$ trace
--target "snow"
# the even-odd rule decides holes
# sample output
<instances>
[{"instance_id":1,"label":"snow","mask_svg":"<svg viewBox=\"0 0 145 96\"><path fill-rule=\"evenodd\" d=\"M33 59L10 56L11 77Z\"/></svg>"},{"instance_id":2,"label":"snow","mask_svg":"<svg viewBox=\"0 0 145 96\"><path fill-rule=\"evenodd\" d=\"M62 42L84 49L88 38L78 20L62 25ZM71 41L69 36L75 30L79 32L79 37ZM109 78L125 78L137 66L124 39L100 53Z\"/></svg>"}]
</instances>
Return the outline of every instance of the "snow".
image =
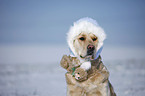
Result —
<instances>
[{"instance_id":1,"label":"snow","mask_svg":"<svg viewBox=\"0 0 145 96\"><path fill-rule=\"evenodd\" d=\"M66 91L65 72L67 71L60 67L59 63L63 54L68 54L68 50L66 45L53 45L49 46L43 45L9 45L0 45L0 96L66 96ZM114 89L118 96L143 96L145 93L145 48L141 47L112 47L105 46L102 52L102 55L103 61L110 73L110 78L109 78L114 88Z\"/></svg>"}]
</instances>

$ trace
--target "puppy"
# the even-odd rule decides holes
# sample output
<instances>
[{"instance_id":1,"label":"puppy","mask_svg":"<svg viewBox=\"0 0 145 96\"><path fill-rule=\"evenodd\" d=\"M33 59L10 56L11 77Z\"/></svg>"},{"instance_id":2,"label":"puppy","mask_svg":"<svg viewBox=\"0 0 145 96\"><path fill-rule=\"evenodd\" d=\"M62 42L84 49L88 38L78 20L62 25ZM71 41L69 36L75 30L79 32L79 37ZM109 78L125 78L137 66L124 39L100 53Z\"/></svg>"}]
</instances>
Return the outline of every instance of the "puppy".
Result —
<instances>
[{"instance_id":1,"label":"puppy","mask_svg":"<svg viewBox=\"0 0 145 96\"><path fill-rule=\"evenodd\" d=\"M106 35L103 29L98 25L96 21L90 18L83 18L74 23L74 24L70 29L67 35L67 41L69 46L70 52L70 56L75 57L77 57L80 61L81 65L80 66L81 69L88 73L87 79L81 82L76 80L76 76L78 77L79 77L79 74L75 73L75 77L71 76L73 75L69 73L70 72L66 73L67 89L67 96L116 96L116 94L115 94L112 86L108 79L109 75L109 73L107 69L103 64L101 60L100 54L102 50L103 46L103 41L105 40L106 36Z\"/></svg>"}]
</instances>

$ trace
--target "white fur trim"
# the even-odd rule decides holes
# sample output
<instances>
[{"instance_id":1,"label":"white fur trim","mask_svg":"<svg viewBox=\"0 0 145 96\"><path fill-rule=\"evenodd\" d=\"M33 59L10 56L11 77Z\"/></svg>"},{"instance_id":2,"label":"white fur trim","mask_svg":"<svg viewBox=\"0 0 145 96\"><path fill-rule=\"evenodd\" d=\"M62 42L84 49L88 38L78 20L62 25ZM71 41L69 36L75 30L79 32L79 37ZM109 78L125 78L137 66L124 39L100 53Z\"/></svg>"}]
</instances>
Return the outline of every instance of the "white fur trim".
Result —
<instances>
[{"instance_id":1,"label":"white fur trim","mask_svg":"<svg viewBox=\"0 0 145 96\"><path fill-rule=\"evenodd\" d=\"M87 61L89 62L86 62L82 63L82 65L80 67L86 70L90 69L91 67L91 62Z\"/></svg>"},{"instance_id":2,"label":"white fur trim","mask_svg":"<svg viewBox=\"0 0 145 96\"><path fill-rule=\"evenodd\" d=\"M79 57L75 51L75 49L73 45L73 42L76 38L81 32L92 33L98 37L98 43L99 41L98 46L97 50L98 50L102 47L100 46L103 46L103 42L106 38L106 35L104 31L98 24L96 21L90 18L84 18L80 20L79 20L76 22L74 22L74 25L70 27L70 29L68 33L67 34L67 41L70 48L76 57Z\"/></svg>"}]
</instances>

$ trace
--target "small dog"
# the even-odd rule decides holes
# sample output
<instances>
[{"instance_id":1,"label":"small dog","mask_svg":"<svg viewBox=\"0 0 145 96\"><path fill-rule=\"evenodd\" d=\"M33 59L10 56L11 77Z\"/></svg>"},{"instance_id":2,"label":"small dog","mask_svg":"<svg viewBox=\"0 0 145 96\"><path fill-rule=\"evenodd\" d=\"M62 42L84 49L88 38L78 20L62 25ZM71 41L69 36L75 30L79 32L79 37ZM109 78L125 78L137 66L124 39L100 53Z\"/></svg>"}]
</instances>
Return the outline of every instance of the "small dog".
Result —
<instances>
[{"instance_id":1,"label":"small dog","mask_svg":"<svg viewBox=\"0 0 145 96\"><path fill-rule=\"evenodd\" d=\"M79 59L81 71L74 71L74 76L69 72L66 73L67 89L67 96L116 96L116 95L111 84L108 79L109 77L109 73L107 69L103 64L101 60L100 54L102 50L103 46L103 41L105 40L106 36L106 35L103 29L98 25L96 21L90 18L83 18L74 23L74 24L70 29L67 35L68 35L67 41L70 49L70 56L72 57L76 57ZM65 64L66 63L71 63L67 61L66 62L66 58L69 59L66 55L61 61L61 65L63 65L65 60ZM82 79L80 74L84 74L86 72L87 74L85 78L86 79Z\"/></svg>"}]
</instances>

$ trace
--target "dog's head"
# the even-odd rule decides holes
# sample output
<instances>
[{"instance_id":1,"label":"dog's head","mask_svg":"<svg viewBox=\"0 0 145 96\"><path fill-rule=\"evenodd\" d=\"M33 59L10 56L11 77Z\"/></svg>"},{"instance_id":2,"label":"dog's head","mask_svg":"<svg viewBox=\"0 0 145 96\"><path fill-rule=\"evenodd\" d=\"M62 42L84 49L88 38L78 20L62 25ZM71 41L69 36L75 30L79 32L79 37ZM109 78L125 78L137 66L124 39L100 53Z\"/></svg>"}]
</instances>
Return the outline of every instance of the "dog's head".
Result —
<instances>
[{"instance_id":1,"label":"dog's head","mask_svg":"<svg viewBox=\"0 0 145 96\"><path fill-rule=\"evenodd\" d=\"M97 57L95 57L98 50L103 46L103 42L106 37L106 35L104 31L96 22L96 21L90 18L84 18L74 23L74 24L70 29L68 35L68 39L67 37L68 44L70 48L70 49L76 57L79 57L81 59L88 60L92 60Z\"/></svg>"},{"instance_id":2,"label":"dog's head","mask_svg":"<svg viewBox=\"0 0 145 96\"><path fill-rule=\"evenodd\" d=\"M91 33L83 32L79 34L76 38L75 40L74 38L73 45L75 50L78 56L83 59L94 59L95 55L97 51L98 42L98 38L93 34Z\"/></svg>"}]
</instances>

